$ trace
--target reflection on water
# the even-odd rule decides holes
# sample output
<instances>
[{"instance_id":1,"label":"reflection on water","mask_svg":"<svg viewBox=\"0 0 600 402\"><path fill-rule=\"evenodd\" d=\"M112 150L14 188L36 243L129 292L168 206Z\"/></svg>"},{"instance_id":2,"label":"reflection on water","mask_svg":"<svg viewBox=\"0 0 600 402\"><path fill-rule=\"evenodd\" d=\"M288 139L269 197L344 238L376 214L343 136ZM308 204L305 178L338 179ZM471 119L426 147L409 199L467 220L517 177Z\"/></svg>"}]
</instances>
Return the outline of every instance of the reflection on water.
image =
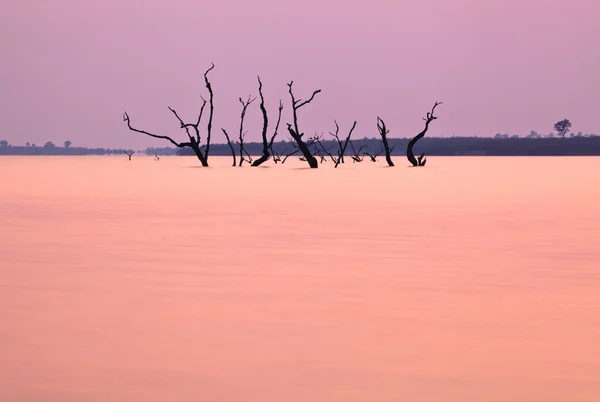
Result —
<instances>
[{"instance_id":1,"label":"reflection on water","mask_svg":"<svg viewBox=\"0 0 600 402\"><path fill-rule=\"evenodd\" d=\"M0 163L0 401L109 401L348 402L381 401L508 401L551 402L600 400L600 180L600 158L536 158L436 157L423 169L408 168L399 158L393 170L368 162L313 170L293 168L303 166L296 159L264 169L232 168L228 158L212 158L213 169L188 169L198 163L192 158L118 157L2 157Z\"/></svg>"}]
</instances>

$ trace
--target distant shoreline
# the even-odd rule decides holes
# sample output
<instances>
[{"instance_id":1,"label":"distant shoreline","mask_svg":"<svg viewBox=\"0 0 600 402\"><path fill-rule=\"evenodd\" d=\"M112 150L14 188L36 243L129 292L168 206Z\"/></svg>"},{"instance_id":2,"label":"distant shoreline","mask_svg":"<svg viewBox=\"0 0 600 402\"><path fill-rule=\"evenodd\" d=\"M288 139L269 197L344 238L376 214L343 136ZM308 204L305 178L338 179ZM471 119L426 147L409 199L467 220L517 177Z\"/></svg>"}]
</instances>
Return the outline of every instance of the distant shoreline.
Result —
<instances>
[{"instance_id":1,"label":"distant shoreline","mask_svg":"<svg viewBox=\"0 0 600 402\"><path fill-rule=\"evenodd\" d=\"M423 138L415 149L418 153L423 152L431 156L591 156L600 155L600 136L580 137L576 136L568 138L514 138L451 137L443 138L435 137ZM132 151L127 149L92 148L76 147L42 147L9 145L0 147L0 155L45 156L125 155L125 151ZM150 147L135 153L140 154L166 156L170 155L187 156L192 156L191 149L180 149L173 147L156 148ZM365 147L364 151L377 152L381 147L381 140L377 138L352 140L355 147ZM392 156L404 156L409 139L389 138L390 146L394 148ZM213 143L211 147L211 156L230 156L231 152L227 144ZM262 143L253 142L245 144L245 148L252 155L262 155ZM290 142L276 142L273 149L280 154L292 149ZM330 141L324 141L325 145L335 145Z\"/></svg>"}]
</instances>

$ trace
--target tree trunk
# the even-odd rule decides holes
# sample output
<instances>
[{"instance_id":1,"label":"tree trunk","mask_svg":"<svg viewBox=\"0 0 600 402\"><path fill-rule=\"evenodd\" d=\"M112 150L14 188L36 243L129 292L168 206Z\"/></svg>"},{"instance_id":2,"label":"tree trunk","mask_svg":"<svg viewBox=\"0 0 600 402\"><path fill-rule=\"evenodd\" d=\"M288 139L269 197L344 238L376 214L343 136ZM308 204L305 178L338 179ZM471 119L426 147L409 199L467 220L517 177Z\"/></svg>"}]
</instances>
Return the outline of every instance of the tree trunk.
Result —
<instances>
[{"instance_id":1,"label":"tree trunk","mask_svg":"<svg viewBox=\"0 0 600 402\"><path fill-rule=\"evenodd\" d=\"M209 166L207 160L205 156L202 152L200 148L197 143L193 142L190 145L200 162L203 167L207 167Z\"/></svg>"},{"instance_id":2,"label":"tree trunk","mask_svg":"<svg viewBox=\"0 0 600 402\"><path fill-rule=\"evenodd\" d=\"M307 145L302 139L302 135L295 132L289 123L288 126L288 130L290 134L297 144L300 151L311 168L318 168L318 162L316 158L312 155Z\"/></svg>"}]
</instances>

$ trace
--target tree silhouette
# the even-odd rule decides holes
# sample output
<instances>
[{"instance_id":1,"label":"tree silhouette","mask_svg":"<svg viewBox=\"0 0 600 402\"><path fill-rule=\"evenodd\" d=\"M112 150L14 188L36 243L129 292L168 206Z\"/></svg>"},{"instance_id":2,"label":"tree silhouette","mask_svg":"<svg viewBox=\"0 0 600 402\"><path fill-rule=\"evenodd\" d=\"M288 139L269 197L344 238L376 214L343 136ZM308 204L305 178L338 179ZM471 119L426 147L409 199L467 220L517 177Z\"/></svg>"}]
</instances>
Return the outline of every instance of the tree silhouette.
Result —
<instances>
[{"instance_id":1,"label":"tree silhouette","mask_svg":"<svg viewBox=\"0 0 600 402\"><path fill-rule=\"evenodd\" d=\"M226 130L222 128L222 132L223 132L227 140L227 142L232 154L233 162L232 166L235 167L236 167L237 163L236 162L236 154L232 144L230 140L230 138Z\"/></svg>"},{"instance_id":2,"label":"tree silhouette","mask_svg":"<svg viewBox=\"0 0 600 402\"><path fill-rule=\"evenodd\" d=\"M430 112L422 119L426 122L424 130L421 132L410 141L407 148L407 157L413 166L425 166L426 162L425 154L423 153L416 159L413 152L413 148L417 141L425 136L431 122L438 118L434 114L436 107L442 103L436 101Z\"/></svg>"},{"instance_id":3,"label":"tree silhouette","mask_svg":"<svg viewBox=\"0 0 600 402\"><path fill-rule=\"evenodd\" d=\"M386 161L389 166L393 168L394 164L391 159L391 151L394 149L390 149L387 139L387 135L389 132L383 120L379 117L377 117L377 125L379 133L382 139L382 143L385 151L386 156ZM370 155L369 155L372 161L377 161Z\"/></svg>"},{"instance_id":4,"label":"tree silhouette","mask_svg":"<svg viewBox=\"0 0 600 402\"><path fill-rule=\"evenodd\" d=\"M309 148L309 144L304 142L302 138L305 135L299 130L298 123L297 113L299 109L312 101L317 94L322 91L319 89L314 91L312 95L308 100L304 101L300 99L297 100L294 95L292 90L293 80L288 85L292 103L293 119L293 125L288 123L287 126L290 134L296 143L300 151L311 168L318 168L318 161L312 154Z\"/></svg>"},{"instance_id":5,"label":"tree silhouette","mask_svg":"<svg viewBox=\"0 0 600 402\"><path fill-rule=\"evenodd\" d=\"M340 163L344 163L343 159L347 146L350 141L350 138L356 126L357 122L358 121L354 121L354 122L343 144L343 146L338 136L339 127L336 121L335 123L336 129L335 137L339 147L338 152L338 157L336 161L335 162L334 168L337 168Z\"/></svg>"},{"instance_id":6,"label":"tree silhouette","mask_svg":"<svg viewBox=\"0 0 600 402\"><path fill-rule=\"evenodd\" d=\"M563 138L565 138L566 134L570 131L571 123L568 119L565 119L558 122L554 124L554 130L557 131L557 135Z\"/></svg>"},{"instance_id":7,"label":"tree silhouette","mask_svg":"<svg viewBox=\"0 0 600 402\"><path fill-rule=\"evenodd\" d=\"M49 141L44 144L44 148L55 148L55 144L54 144L50 141Z\"/></svg>"},{"instance_id":8,"label":"tree silhouette","mask_svg":"<svg viewBox=\"0 0 600 402\"><path fill-rule=\"evenodd\" d=\"M0 147L8 147L9 143L8 145L8 141L4 140L0 140Z\"/></svg>"},{"instance_id":9,"label":"tree silhouette","mask_svg":"<svg viewBox=\"0 0 600 402\"><path fill-rule=\"evenodd\" d=\"M72 143L68 140L64 142L64 146L65 148L69 148L70 147Z\"/></svg>"},{"instance_id":10,"label":"tree silhouette","mask_svg":"<svg viewBox=\"0 0 600 402\"><path fill-rule=\"evenodd\" d=\"M240 121L239 136L239 140L238 144L240 148L240 157L239 166L241 167L246 160L248 163L252 163L252 159L244 147L244 140L247 133L243 131L244 122L245 116L248 106L256 100L256 98L252 98L249 96L245 102L240 96L239 101L242 105L242 109Z\"/></svg>"},{"instance_id":11,"label":"tree silhouette","mask_svg":"<svg viewBox=\"0 0 600 402\"><path fill-rule=\"evenodd\" d=\"M214 111L214 105L213 101L214 97L212 86L208 78L208 74L215 66L211 62L211 66L204 74L205 84L209 94L209 119L207 127L207 132L206 145L200 146L201 139L199 127L206 104L206 100L201 97L203 101L198 117L195 123L185 123L174 109L170 107L168 108L174 115L180 123L180 128L184 129L189 139L189 142L178 142L168 136L155 134L139 129L132 127L130 118L126 112L123 115L123 119L127 124L128 128L133 131L147 135L151 137L167 140L177 147L180 148L190 147L204 167L208 167L208 160L212 129L212 123ZM192 129L193 133L189 130Z\"/></svg>"},{"instance_id":12,"label":"tree silhouette","mask_svg":"<svg viewBox=\"0 0 600 402\"><path fill-rule=\"evenodd\" d=\"M130 150L129 151L127 150L122 151L128 156L128 160L131 161L132 156L135 152L136 151Z\"/></svg>"}]
</instances>

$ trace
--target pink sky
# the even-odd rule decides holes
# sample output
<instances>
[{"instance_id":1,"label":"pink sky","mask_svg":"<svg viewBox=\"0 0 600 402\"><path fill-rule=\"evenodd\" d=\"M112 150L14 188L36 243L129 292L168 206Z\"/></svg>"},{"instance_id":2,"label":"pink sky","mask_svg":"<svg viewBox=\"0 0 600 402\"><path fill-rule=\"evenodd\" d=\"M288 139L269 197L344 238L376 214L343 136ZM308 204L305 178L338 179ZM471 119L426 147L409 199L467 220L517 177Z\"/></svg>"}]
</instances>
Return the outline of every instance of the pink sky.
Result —
<instances>
[{"instance_id":1,"label":"pink sky","mask_svg":"<svg viewBox=\"0 0 600 402\"><path fill-rule=\"evenodd\" d=\"M211 76L216 97L215 142L222 142L221 126L234 132L239 123L239 96L256 95L256 74L263 79L268 109L274 119L279 98L289 105L286 82L294 79L297 97L305 97L318 87L324 91L301 114L300 127L309 134L332 130L334 117L345 131L357 119L357 137L376 136L376 116L384 118L394 137L413 136L423 127L421 118L437 99L443 102L430 136L470 135L491 136L497 132L527 134L531 129L547 134L558 119L570 118L573 132L600 132L598 109L600 105L600 54L598 50L600 2L596 0L435 0L357 1L309 0L295 3L271 0L242 1L154 0L23 0L3 3L0 15L0 94L0 138L15 144L72 141L75 146L143 147L169 145L128 131L121 118L123 110L128 111L135 126L185 139L166 106L171 106L190 119L198 112L200 94L206 94L201 74L213 61L217 66ZM248 140L259 140L261 118L257 101L248 113Z\"/></svg>"}]
</instances>

